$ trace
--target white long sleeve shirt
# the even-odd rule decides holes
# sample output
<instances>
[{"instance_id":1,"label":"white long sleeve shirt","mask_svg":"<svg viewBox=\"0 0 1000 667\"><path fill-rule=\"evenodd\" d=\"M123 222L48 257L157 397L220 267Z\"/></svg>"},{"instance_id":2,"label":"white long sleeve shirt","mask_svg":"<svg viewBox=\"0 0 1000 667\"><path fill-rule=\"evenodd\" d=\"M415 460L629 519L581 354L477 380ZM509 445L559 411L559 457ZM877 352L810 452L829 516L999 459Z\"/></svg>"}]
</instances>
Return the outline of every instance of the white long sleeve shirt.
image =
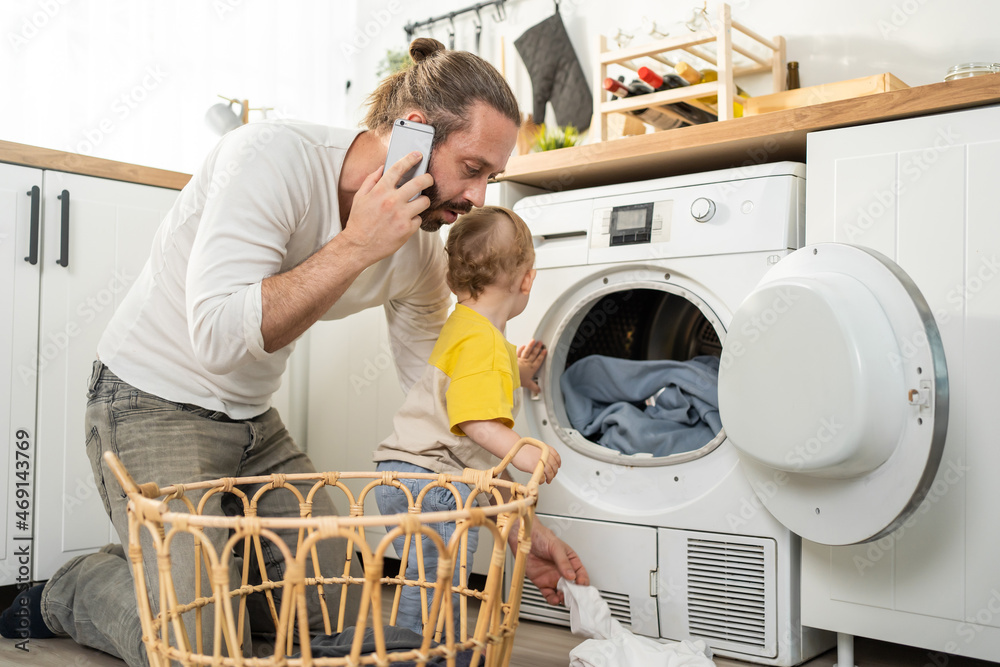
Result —
<instances>
[{"instance_id":1,"label":"white long sleeve shirt","mask_svg":"<svg viewBox=\"0 0 1000 667\"><path fill-rule=\"evenodd\" d=\"M149 259L113 317L98 346L98 357L120 378L138 388L169 400L221 411L235 419L247 419L267 410L295 343L267 354L261 332L261 283L264 278L290 270L316 252L341 230L337 187L346 153L359 131L298 122L281 122L248 124L225 135L180 194L155 235ZM420 376L446 317L451 298L445 282L445 258L439 235L418 231L393 255L365 269L322 319L338 319L372 306L384 305L395 361L405 390Z\"/></svg>"}]
</instances>

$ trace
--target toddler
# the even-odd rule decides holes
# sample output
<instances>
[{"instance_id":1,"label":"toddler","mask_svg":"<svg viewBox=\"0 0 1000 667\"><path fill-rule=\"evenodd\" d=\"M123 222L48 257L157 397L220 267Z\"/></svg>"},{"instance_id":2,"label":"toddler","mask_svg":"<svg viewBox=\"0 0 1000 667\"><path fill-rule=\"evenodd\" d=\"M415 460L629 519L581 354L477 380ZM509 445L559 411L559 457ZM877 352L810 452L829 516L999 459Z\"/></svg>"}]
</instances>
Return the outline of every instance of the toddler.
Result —
<instances>
[{"instance_id":1,"label":"toddler","mask_svg":"<svg viewBox=\"0 0 1000 667\"><path fill-rule=\"evenodd\" d=\"M374 455L378 471L460 473L466 468L488 469L496 465L521 437L512 430L518 405L517 392L523 370L527 385L537 389L531 379L545 358L544 346L534 341L518 350L503 337L507 321L524 311L535 275L533 242L526 224L516 213L502 207L486 206L464 215L452 227L445 247L448 257L447 283L459 301L441 331L426 368L394 419L394 433L379 446ZM423 624L419 587L403 587L396 625L421 633ZM378 486L374 492L381 514L405 513L409 510L405 493L390 486ZM448 489L432 488L423 499L422 512L456 510L455 497ZM533 472L541 454L537 448L524 446L511 461L520 471ZM425 579L433 581L436 577L437 552L430 540L423 537ZM561 463L555 451L551 451L545 470L545 482L551 481ZM411 543L405 577L417 580L416 545ZM455 530L455 522L432 524L447 545ZM401 479L415 498L431 480ZM467 561L471 564L478 537L476 529L469 529ZM456 484L464 504L473 490L465 484ZM403 556L404 536L392 542L398 554ZM458 567L456 562L454 585L458 584ZM433 594L428 590L428 614ZM456 593L455 616L459 617Z\"/></svg>"}]
</instances>

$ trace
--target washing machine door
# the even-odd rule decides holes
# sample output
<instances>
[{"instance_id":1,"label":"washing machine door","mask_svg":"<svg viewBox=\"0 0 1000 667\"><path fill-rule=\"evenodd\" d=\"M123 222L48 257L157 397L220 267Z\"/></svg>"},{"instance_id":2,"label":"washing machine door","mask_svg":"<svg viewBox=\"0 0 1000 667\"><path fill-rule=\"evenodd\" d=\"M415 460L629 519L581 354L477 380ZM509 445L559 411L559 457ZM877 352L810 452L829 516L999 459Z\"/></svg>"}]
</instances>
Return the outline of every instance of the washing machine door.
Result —
<instances>
[{"instance_id":1,"label":"washing machine door","mask_svg":"<svg viewBox=\"0 0 1000 667\"><path fill-rule=\"evenodd\" d=\"M724 341L719 378L720 417L728 437L739 453L742 466L761 501L780 522L804 538L828 545L843 545L875 540L897 529L920 504L934 480L944 446L948 413L948 386L946 364L939 332L927 303L910 278L894 262L873 250L842 244L830 243L808 246L790 254L769 271L735 313Z\"/></svg>"}]
</instances>

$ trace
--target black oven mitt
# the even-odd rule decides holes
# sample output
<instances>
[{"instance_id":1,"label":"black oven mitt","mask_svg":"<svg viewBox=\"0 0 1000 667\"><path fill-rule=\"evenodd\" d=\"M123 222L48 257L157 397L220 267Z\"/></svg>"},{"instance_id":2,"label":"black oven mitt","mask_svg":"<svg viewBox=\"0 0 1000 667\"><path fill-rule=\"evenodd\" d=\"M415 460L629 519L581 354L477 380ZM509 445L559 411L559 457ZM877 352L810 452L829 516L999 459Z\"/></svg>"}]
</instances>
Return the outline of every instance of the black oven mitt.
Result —
<instances>
[{"instance_id":1,"label":"black oven mitt","mask_svg":"<svg viewBox=\"0 0 1000 667\"><path fill-rule=\"evenodd\" d=\"M593 112L593 99L587 79L573 49L560 14L557 13L529 29L513 42L528 71L533 89L533 122L542 123L545 117L546 103L551 100L557 123L561 125L572 125L582 132L589 127Z\"/></svg>"}]
</instances>

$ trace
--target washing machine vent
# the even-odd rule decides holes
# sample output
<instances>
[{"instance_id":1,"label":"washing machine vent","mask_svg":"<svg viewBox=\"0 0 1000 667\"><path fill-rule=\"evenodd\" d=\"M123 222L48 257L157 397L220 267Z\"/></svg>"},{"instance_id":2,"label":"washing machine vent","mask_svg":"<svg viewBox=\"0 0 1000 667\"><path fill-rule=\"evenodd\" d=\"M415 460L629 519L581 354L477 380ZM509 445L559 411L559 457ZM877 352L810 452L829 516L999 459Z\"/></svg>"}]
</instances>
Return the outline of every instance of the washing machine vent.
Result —
<instances>
[{"instance_id":1,"label":"washing machine vent","mask_svg":"<svg viewBox=\"0 0 1000 667\"><path fill-rule=\"evenodd\" d=\"M689 539L687 550L688 623L691 634L760 650L768 643L767 629L773 622L768 593L773 577L767 566L768 559L763 545L694 539Z\"/></svg>"},{"instance_id":2,"label":"washing machine vent","mask_svg":"<svg viewBox=\"0 0 1000 667\"><path fill-rule=\"evenodd\" d=\"M536 586L526 579L523 586L520 616L526 618L568 626L570 625L570 615L567 607L550 605ZM631 612L629 596L627 594L603 591L599 591L601 596L609 606L611 616L627 627L631 627Z\"/></svg>"}]
</instances>

